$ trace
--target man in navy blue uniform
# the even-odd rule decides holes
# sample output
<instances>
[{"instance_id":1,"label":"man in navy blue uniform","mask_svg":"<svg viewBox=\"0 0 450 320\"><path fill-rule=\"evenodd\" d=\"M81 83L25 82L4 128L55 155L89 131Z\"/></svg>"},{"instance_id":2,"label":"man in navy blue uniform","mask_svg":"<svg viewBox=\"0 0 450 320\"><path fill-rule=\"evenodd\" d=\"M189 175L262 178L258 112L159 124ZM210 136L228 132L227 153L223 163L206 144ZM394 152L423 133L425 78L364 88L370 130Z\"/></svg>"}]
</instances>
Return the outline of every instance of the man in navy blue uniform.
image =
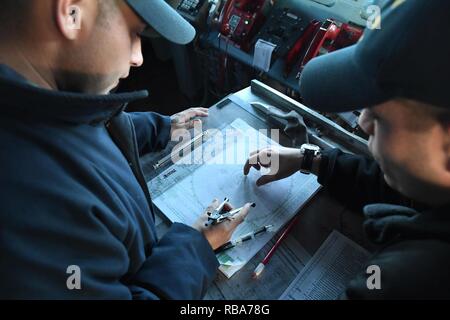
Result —
<instances>
[{"instance_id":1,"label":"man in navy blue uniform","mask_svg":"<svg viewBox=\"0 0 450 320\"><path fill-rule=\"evenodd\" d=\"M427 298L450 299L450 181L450 97L448 91L450 67L450 29L447 24L450 17L450 2L446 0L382 0L382 16L374 21L373 29L366 30L363 40L356 45L312 60L303 71L300 83L300 91L307 105L323 112L341 112L364 108L360 118L360 127L369 135L369 148L374 158L348 154L336 149L317 153L315 147L306 145L301 149L262 150L252 154L245 168L245 174L253 167L270 166L270 162L262 161L268 154L279 153L279 167L275 175L263 175L257 183L263 185L288 176L300 170L315 173L327 192L343 204L357 212L364 212L366 218L364 228L368 239L380 247L357 277L349 283L342 298L357 299L420 299ZM378 284L371 283L366 270L371 266L379 267Z\"/></svg>"},{"instance_id":2,"label":"man in navy blue uniform","mask_svg":"<svg viewBox=\"0 0 450 320\"><path fill-rule=\"evenodd\" d=\"M110 94L122 78L128 77L130 67L139 67L143 63L140 35L148 25L176 44L187 44L195 35L195 30L162 0L39 0L2 0L0 4L0 171L0 299L197 299L202 297L215 275L218 265L213 250L229 240L232 233L248 212L248 204L235 220L207 228L200 222L197 228L175 223L163 238L157 240L150 196L139 163L139 156L164 147L169 141L172 129L190 128L194 117L208 115L205 109L192 109L171 117L150 113L125 113L126 103L148 96L146 91L118 94ZM79 280L67 281L73 273L78 273ZM199 220L207 218L199 212ZM218 205L216 200L210 209Z\"/></svg>"}]
</instances>

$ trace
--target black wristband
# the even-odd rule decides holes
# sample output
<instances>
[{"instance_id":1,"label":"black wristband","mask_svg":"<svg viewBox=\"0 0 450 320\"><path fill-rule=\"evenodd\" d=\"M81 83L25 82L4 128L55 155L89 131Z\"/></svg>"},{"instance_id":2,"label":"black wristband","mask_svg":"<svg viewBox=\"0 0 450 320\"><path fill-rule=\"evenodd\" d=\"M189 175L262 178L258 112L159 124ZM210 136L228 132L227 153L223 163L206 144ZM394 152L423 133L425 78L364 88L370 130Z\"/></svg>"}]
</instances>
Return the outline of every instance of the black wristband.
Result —
<instances>
[{"instance_id":1,"label":"black wristband","mask_svg":"<svg viewBox=\"0 0 450 320\"><path fill-rule=\"evenodd\" d=\"M310 150L305 150L304 155L303 153L303 158L301 166L301 172L304 173L309 173L312 171L312 167L314 158L314 151Z\"/></svg>"}]
</instances>

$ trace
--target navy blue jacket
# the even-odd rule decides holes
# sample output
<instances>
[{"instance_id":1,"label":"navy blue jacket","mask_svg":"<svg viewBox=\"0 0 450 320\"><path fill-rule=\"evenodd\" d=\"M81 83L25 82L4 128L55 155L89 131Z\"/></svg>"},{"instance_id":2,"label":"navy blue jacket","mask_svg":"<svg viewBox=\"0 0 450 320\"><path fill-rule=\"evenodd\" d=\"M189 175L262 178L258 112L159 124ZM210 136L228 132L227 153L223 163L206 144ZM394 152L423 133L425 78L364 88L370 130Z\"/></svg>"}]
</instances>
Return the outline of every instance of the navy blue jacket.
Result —
<instances>
[{"instance_id":1,"label":"navy blue jacket","mask_svg":"<svg viewBox=\"0 0 450 320\"><path fill-rule=\"evenodd\" d=\"M46 90L35 86L6 66L0 65L0 259L0 299L200 299L216 274L218 263L210 246L202 234L188 226L175 223L162 239L157 240L151 201L139 163L138 156L165 146L170 136L170 118L152 113L125 113L124 108L127 103L147 96L147 92L142 92L96 96ZM66 281L73 274L66 269L73 265L79 266L81 273L81 289L69 290Z\"/></svg>"}]
</instances>

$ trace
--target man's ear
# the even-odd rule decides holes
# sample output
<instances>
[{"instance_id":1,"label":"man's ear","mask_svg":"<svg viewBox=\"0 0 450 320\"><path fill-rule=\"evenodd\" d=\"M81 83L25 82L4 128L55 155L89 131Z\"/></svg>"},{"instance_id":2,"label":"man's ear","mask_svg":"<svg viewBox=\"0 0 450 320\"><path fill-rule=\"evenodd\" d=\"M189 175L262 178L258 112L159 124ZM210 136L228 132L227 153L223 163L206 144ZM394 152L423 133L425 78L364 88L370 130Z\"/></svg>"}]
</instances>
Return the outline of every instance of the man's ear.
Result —
<instances>
[{"instance_id":1,"label":"man's ear","mask_svg":"<svg viewBox=\"0 0 450 320\"><path fill-rule=\"evenodd\" d=\"M57 0L55 9L56 19L57 24L63 36L70 40L75 40L80 33L81 28L83 19L83 10L80 1L74 0Z\"/></svg>"}]
</instances>

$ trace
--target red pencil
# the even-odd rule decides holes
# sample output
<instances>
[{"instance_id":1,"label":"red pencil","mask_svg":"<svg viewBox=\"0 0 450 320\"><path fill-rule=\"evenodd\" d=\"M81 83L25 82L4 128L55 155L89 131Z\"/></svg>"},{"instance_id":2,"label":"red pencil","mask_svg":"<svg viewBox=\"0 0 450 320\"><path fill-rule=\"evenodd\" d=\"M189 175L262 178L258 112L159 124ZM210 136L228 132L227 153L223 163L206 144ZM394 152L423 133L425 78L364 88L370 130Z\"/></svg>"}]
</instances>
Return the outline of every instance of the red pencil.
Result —
<instances>
[{"instance_id":1,"label":"red pencil","mask_svg":"<svg viewBox=\"0 0 450 320\"><path fill-rule=\"evenodd\" d=\"M299 218L300 215L296 215L290 222L271 249L262 261L262 262L258 264L253 273L253 277L256 278L260 276L268 263L277 249L281 244L282 242L288 235L291 230L297 222Z\"/></svg>"}]
</instances>

